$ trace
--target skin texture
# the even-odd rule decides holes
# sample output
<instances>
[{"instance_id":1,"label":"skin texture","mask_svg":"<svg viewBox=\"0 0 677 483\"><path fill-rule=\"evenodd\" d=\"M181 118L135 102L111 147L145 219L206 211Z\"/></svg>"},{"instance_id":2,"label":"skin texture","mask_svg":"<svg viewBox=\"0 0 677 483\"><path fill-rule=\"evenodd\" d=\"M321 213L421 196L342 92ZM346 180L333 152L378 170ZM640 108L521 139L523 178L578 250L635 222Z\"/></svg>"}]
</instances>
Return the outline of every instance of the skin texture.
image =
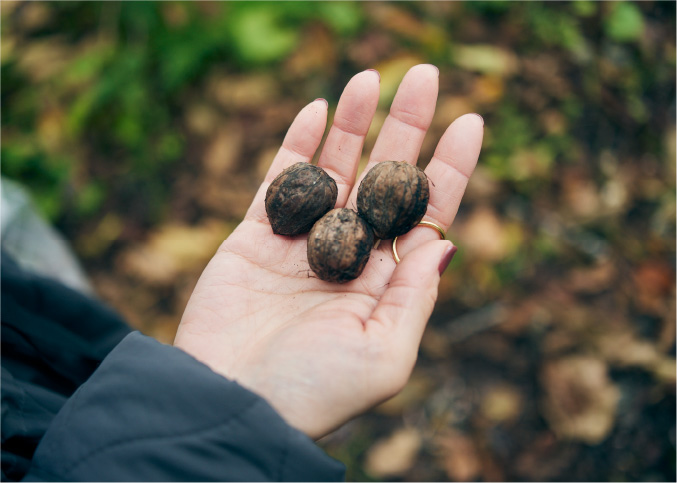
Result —
<instances>
[{"instance_id":1,"label":"skin texture","mask_svg":"<svg viewBox=\"0 0 677 483\"><path fill-rule=\"evenodd\" d=\"M436 301L440 264L451 248L451 242L439 240L437 232L428 228L415 228L397 241L402 262L396 266L387 242L374 250L360 277L343 285L312 278L307 261L307 235L288 237L274 235L265 212L264 199L269 184L285 168L297 162L310 162L319 146L327 123L327 102L318 99L304 108L294 120L243 222L222 245L204 271L187 305L174 344L210 366L213 370L263 396L289 424L317 439L359 414L399 392L408 379L415 362L421 337ZM338 190L337 207L355 207L359 180L355 179L363 144L379 99L379 76L371 70L354 75L342 94L318 164L336 180ZM417 65L405 75L370 156L367 170L380 161L397 159L415 165L426 132L433 117L438 91L438 70L432 65ZM430 181L430 201L425 218L446 229L451 225L480 152L484 123L478 115L464 115L453 122L439 141L438 146L425 171Z\"/></svg>"}]
</instances>

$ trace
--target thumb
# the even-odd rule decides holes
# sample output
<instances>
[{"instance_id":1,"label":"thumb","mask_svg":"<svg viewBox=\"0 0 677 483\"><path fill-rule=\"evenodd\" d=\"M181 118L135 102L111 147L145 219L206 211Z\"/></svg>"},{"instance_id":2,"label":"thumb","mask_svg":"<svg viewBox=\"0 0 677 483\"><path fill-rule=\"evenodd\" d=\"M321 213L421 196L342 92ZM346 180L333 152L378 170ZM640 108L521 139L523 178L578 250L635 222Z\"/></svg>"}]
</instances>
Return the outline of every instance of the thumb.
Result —
<instances>
[{"instance_id":1,"label":"thumb","mask_svg":"<svg viewBox=\"0 0 677 483\"><path fill-rule=\"evenodd\" d=\"M457 249L450 241L434 240L419 246L405 256L396 268L385 291L371 317L389 331L398 350L414 351L414 357L424 330L437 298L440 276L450 261Z\"/></svg>"}]
</instances>

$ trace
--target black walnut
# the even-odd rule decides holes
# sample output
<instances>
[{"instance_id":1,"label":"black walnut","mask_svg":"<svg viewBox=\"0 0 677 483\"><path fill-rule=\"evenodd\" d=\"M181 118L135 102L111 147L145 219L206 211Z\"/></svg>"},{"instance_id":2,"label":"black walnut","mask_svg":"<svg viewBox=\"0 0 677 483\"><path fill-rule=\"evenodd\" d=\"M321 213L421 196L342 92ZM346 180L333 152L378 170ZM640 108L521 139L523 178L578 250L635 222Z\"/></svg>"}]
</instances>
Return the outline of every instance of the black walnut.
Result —
<instances>
[{"instance_id":1,"label":"black walnut","mask_svg":"<svg viewBox=\"0 0 677 483\"><path fill-rule=\"evenodd\" d=\"M405 162L391 161L384 161L374 166L366 175L358 188L357 205L359 214L373 227L376 236L381 239L390 239L405 234L420 222L426 212L429 199L429 189L428 180L424 172L419 168Z\"/></svg>"},{"instance_id":2,"label":"black walnut","mask_svg":"<svg viewBox=\"0 0 677 483\"><path fill-rule=\"evenodd\" d=\"M307 253L310 267L319 278L327 282L345 283L358 277L362 272L369 258L374 242L374 236L372 228L353 210L345 208L333 209L315 223L308 237Z\"/></svg>"},{"instance_id":3,"label":"black walnut","mask_svg":"<svg viewBox=\"0 0 677 483\"><path fill-rule=\"evenodd\" d=\"M336 182L321 168L307 163L299 162L287 168L275 178L267 189L265 201L265 208L274 233L281 235L293 236L306 233L312 228L313 224L335 205L338 192Z\"/></svg>"}]
</instances>

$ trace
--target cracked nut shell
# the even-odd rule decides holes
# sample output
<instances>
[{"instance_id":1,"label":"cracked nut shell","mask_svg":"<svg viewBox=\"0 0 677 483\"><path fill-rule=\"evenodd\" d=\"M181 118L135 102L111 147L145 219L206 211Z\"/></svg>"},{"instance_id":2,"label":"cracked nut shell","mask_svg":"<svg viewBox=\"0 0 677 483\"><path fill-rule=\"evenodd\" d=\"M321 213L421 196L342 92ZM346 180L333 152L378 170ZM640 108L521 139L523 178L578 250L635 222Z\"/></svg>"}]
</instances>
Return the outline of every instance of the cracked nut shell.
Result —
<instances>
[{"instance_id":1,"label":"cracked nut shell","mask_svg":"<svg viewBox=\"0 0 677 483\"><path fill-rule=\"evenodd\" d=\"M335 205L338 192L336 183L322 168L306 163L300 162L289 167L277 176L267 189L265 201L265 208L274 233L281 235L293 236L306 233L312 228L313 224Z\"/></svg>"},{"instance_id":2,"label":"cracked nut shell","mask_svg":"<svg viewBox=\"0 0 677 483\"><path fill-rule=\"evenodd\" d=\"M345 208L339 208L331 211L315 223L308 237L307 253L310 267L320 279L330 282L345 283L358 277L362 272L370 256L374 241L373 229L355 211Z\"/></svg>"},{"instance_id":3,"label":"cracked nut shell","mask_svg":"<svg viewBox=\"0 0 677 483\"><path fill-rule=\"evenodd\" d=\"M359 214L373 227L376 236L381 239L391 239L406 233L419 223L426 212L429 200L429 189L428 180L424 172L419 168L405 162L391 161L384 161L374 166L363 179L358 189L357 205Z\"/></svg>"}]
</instances>

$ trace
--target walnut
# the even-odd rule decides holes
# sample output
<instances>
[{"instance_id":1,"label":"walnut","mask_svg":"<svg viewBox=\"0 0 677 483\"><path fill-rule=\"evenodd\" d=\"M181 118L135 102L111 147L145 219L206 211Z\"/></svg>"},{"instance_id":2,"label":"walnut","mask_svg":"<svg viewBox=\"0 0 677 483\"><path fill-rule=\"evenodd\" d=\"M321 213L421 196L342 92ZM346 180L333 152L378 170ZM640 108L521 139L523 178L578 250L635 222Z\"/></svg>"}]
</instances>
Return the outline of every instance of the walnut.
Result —
<instances>
[{"instance_id":1,"label":"walnut","mask_svg":"<svg viewBox=\"0 0 677 483\"><path fill-rule=\"evenodd\" d=\"M427 209L429 198L429 191L428 180L424 172L417 167L404 162L390 161L384 161L373 167L364 178L358 189L357 205L359 214L373 227L376 236L381 239L390 239L405 234L420 222Z\"/></svg>"},{"instance_id":2,"label":"walnut","mask_svg":"<svg viewBox=\"0 0 677 483\"><path fill-rule=\"evenodd\" d=\"M308 232L317 220L335 206L338 193L336 182L321 168L307 163L300 162L289 167L277 176L268 188L265 200L265 208L274 233L281 235L293 236Z\"/></svg>"},{"instance_id":3,"label":"walnut","mask_svg":"<svg viewBox=\"0 0 677 483\"><path fill-rule=\"evenodd\" d=\"M313 226L308 237L307 255L310 267L320 279L331 282L344 283L357 278L362 272L369 258L374 242L373 229L355 211L345 208L331 210Z\"/></svg>"}]
</instances>

